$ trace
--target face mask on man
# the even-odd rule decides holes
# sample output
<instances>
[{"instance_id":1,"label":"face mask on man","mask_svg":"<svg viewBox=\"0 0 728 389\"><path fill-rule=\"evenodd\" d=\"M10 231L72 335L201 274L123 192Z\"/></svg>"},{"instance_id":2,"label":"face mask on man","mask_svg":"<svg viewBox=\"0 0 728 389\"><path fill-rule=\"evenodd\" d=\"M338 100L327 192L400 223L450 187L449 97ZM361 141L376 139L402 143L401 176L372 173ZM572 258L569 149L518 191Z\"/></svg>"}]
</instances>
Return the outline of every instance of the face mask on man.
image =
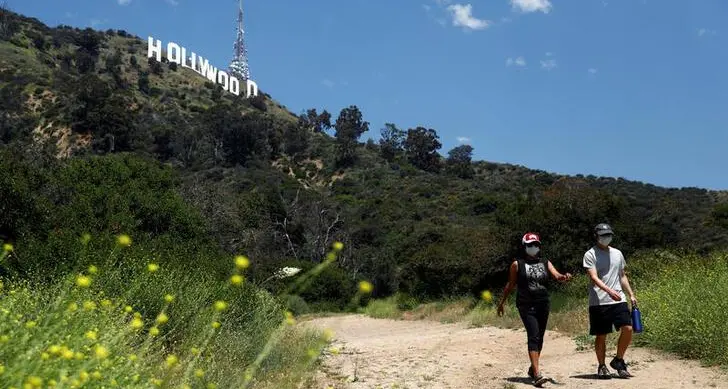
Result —
<instances>
[{"instance_id":1,"label":"face mask on man","mask_svg":"<svg viewBox=\"0 0 728 389\"><path fill-rule=\"evenodd\" d=\"M540 250L539 247L535 246L530 246L525 248L525 250L528 255L534 257L538 254Z\"/></svg>"},{"instance_id":2,"label":"face mask on man","mask_svg":"<svg viewBox=\"0 0 728 389\"><path fill-rule=\"evenodd\" d=\"M599 243L604 246L608 246L612 241L612 236L600 236L598 239Z\"/></svg>"}]
</instances>

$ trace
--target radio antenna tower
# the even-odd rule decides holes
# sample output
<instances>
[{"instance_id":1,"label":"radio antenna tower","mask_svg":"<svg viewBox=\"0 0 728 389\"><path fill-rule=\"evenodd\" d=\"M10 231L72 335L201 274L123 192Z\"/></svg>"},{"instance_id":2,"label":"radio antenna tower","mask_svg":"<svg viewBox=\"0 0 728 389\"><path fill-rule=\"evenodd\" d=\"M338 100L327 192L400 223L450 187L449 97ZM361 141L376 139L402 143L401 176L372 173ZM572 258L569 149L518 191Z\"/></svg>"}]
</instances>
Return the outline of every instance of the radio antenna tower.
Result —
<instances>
[{"instance_id":1,"label":"radio antenna tower","mask_svg":"<svg viewBox=\"0 0 728 389\"><path fill-rule=\"evenodd\" d=\"M248 63L247 50L244 39L243 8L242 0L239 0L239 7L237 23L237 33L234 48L234 52L229 71L233 75L239 78L243 81L250 80L250 72Z\"/></svg>"}]
</instances>

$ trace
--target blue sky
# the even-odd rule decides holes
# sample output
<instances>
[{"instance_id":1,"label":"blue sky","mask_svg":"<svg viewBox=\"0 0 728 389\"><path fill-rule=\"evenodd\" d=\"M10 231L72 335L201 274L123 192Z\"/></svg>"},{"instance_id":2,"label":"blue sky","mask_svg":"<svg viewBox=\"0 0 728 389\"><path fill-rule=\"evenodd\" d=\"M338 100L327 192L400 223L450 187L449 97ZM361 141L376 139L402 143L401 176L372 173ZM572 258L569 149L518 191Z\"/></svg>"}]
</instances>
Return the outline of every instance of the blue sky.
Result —
<instances>
[{"instance_id":1,"label":"blue sky","mask_svg":"<svg viewBox=\"0 0 728 389\"><path fill-rule=\"evenodd\" d=\"M694 186L712 189L728 189L728 108L728 30L722 26L728 15L728 2L719 0L407 0L244 0L246 31L252 79L267 93L296 113L308 108L328 109L335 118L343 107L357 104L372 129L361 138L379 139L379 130L389 121L404 129L420 126L436 129L443 144L442 154L463 142L474 146L474 159L513 163L557 173L621 177L672 187ZM10 8L54 26L62 24L84 27L124 29L145 39L150 35L165 42L173 41L211 60L217 67L226 67L232 56L237 0L194 1L190 0L9 0Z\"/></svg>"}]
</instances>

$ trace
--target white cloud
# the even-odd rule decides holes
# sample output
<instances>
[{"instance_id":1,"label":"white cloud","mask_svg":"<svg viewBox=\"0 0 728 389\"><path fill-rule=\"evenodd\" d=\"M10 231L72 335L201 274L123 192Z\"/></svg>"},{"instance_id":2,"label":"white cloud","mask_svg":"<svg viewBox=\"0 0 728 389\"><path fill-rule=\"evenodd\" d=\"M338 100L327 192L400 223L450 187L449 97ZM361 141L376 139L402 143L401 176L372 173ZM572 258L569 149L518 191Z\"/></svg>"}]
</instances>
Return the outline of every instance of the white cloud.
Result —
<instances>
[{"instance_id":1,"label":"white cloud","mask_svg":"<svg viewBox=\"0 0 728 389\"><path fill-rule=\"evenodd\" d=\"M594 68L589 68L588 71L590 74L596 74L598 71L598 69Z\"/></svg>"},{"instance_id":2,"label":"white cloud","mask_svg":"<svg viewBox=\"0 0 728 389\"><path fill-rule=\"evenodd\" d=\"M456 138L459 143L468 143L472 140L471 139L467 137L463 137L461 136Z\"/></svg>"},{"instance_id":3,"label":"white cloud","mask_svg":"<svg viewBox=\"0 0 728 389\"><path fill-rule=\"evenodd\" d=\"M76 14L69 11L70 12L65 12L65 17L68 18L73 18L77 15Z\"/></svg>"},{"instance_id":4,"label":"white cloud","mask_svg":"<svg viewBox=\"0 0 728 389\"><path fill-rule=\"evenodd\" d=\"M101 25L107 22L107 20L106 19L102 20L97 18L94 18L90 20L90 26L93 28L99 27Z\"/></svg>"},{"instance_id":5,"label":"white cloud","mask_svg":"<svg viewBox=\"0 0 728 389\"><path fill-rule=\"evenodd\" d=\"M118 0L118 4L124 6L125 6L131 3L131 0Z\"/></svg>"},{"instance_id":6,"label":"white cloud","mask_svg":"<svg viewBox=\"0 0 728 389\"><path fill-rule=\"evenodd\" d=\"M427 5L428 4L423 4L422 6L426 12L429 12L431 10L431 6Z\"/></svg>"},{"instance_id":7,"label":"white cloud","mask_svg":"<svg viewBox=\"0 0 728 389\"><path fill-rule=\"evenodd\" d=\"M514 9L518 9L522 12L526 13L533 12L539 12L547 13L551 11L552 5L549 0L510 0L511 5Z\"/></svg>"},{"instance_id":8,"label":"white cloud","mask_svg":"<svg viewBox=\"0 0 728 389\"><path fill-rule=\"evenodd\" d=\"M328 79L325 79L320 82L325 86L329 88L333 88L335 85L336 84L332 81Z\"/></svg>"},{"instance_id":9,"label":"white cloud","mask_svg":"<svg viewBox=\"0 0 728 389\"><path fill-rule=\"evenodd\" d=\"M180 3L176 0L165 0L167 3L173 6L178 6L179 4Z\"/></svg>"},{"instance_id":10,"label":"white cloud","mask_svg":"<svg viewBox=\"0 0 728 389\"><path fill-rule=\"evenodd\" d=\"M511 58L509 57L506 61L506 66L510 66L514 65L519 67L523 67L526 66L526 62L524 58L520 56L516 58Z\"/></svg>"},{"instance_id":11,"label":"white cloud","mask_svg":"<svg viewBox=\"0 0 728 389\"><path fill-rule=\"evenodd\" d=\"M490 21L483 19L478 19L472 15L472 4L454 4L448 6L447 9L451 12L453 25L462 27L473 30L479 30L487 28L490 24ZM440 1L447 1L445 0L437 0Z\"/></svg>"},{"instance_id":12,"label":"white cloud","mask_svg":"<svg viewBox=\"0 0 728 389\"><path fill-rule=\"evenodd\" d=\"M540 62L541 64L541 68L546 70L549 71L557 67L557 63L556 60L552 59L548 59L546 60L541 60Z\"/></svg>"},{"instance_id":13,"label":"white cloud","mask_svg":"<svg viewBox=\"0 0 728 389\"><path fill-rule=\"evenodd\" d=\"M701 28L697 30L698 37L699 36L712 35L716 35L718 31L714 30L704 28Z\"/></svg>"}]
</instances>

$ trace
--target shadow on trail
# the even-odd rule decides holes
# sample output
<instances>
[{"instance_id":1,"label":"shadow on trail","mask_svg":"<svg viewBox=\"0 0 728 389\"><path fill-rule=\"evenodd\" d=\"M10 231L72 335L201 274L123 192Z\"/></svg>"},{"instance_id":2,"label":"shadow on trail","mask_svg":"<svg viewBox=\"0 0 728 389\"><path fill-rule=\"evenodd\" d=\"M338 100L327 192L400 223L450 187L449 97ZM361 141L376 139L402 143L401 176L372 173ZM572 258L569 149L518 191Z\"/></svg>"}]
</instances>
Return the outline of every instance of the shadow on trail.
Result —
<instances>
[{"instance_id":1,"label":"shadow on trail","mask_svg":"<svg viewBox=\"0 0 728 389\"><path fill-rule=\"evenodd\" d=\"M531 378L523 377L509 377L504 380L513 383L517 383L529 385L532 385L532 380ZM554 380L553 378L550 378L546 381L549 383L560 386L565 384Z\"/></svg>"}]
</instances>

